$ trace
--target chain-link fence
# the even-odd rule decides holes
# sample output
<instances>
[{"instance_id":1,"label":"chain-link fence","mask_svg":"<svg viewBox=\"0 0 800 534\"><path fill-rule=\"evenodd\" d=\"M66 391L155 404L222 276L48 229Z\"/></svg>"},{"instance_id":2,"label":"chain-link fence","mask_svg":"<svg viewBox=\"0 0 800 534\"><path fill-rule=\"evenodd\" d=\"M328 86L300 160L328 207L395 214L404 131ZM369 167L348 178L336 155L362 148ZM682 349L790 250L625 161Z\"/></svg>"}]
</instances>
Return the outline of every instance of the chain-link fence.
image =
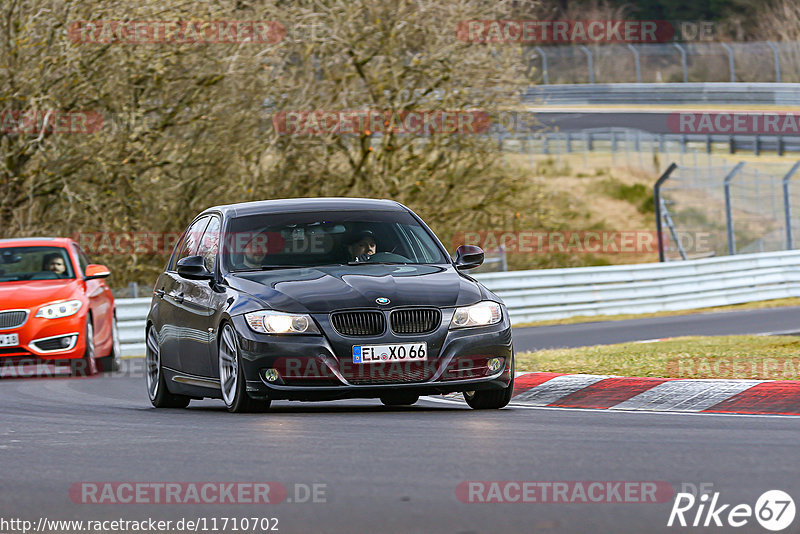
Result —
<instances>
[{"instance_id":1,"label":"chain-link fence","mask_svg":"<svg viewBox=\"0 0 800 534\"><path fill-rule=\"evenodd\" d=\"M524 54L530 80L536 83L551 84L651 82L800 82L800 42L748 42L744 43L680 43L574 46L539 46L526 48Z\"/></svg>"},{"instance_id":2,"label":"chain-link fence","mask_svg":"<svg viewBox=\"0 0 800 534\"><path fill-rule=\"evenodd\" d=\"M657 216L664 241L664 259L668 261L722 255L776 251L797 248L797 236L800 229L800 191L792 191L798 186L792 179L797 177L800 162L788 162L784 164L756 164L741 162L736 164L701 167L693 166L676 166L656 187Z\"/></svg>"}]
</instances>

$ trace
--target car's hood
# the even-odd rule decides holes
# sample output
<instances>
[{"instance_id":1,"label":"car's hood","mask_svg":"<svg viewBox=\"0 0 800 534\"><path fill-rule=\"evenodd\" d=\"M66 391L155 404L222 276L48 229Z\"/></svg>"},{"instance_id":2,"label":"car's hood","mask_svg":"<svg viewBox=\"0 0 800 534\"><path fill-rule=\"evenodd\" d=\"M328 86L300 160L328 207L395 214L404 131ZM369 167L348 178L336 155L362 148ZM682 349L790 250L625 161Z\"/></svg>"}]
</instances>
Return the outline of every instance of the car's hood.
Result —
<instances>
[{"instance_id":1,"label":"car's hood","mask_svg":"<svg viewBox=\"0 0 800 534\"><path fill-rule=\"evenodd\" d=\"M0 309L21 309L26 308L33 309L50 302L72 298L76 293L80 281L75 279L65 279L63 280L52 280L5 282L0 283Z\"/></svg>"},{"instance_id":2,"label":"car's hood","mask_svg":"<svg viewBox=\"0 0 800 534\"><path fill-rule=\"evenodd\" d=\"M391 300L387 307L404 306L429 306L444 307L470 304L481 300L483 292L477 283L463 276L452 267L429 265L370 265L287 269L249 273L236 273L227 279L231 287L257 297L274 309L291 312L327 313L339 309L377 307L376 300L381 297Z\"/></svg>"}]
</instances>

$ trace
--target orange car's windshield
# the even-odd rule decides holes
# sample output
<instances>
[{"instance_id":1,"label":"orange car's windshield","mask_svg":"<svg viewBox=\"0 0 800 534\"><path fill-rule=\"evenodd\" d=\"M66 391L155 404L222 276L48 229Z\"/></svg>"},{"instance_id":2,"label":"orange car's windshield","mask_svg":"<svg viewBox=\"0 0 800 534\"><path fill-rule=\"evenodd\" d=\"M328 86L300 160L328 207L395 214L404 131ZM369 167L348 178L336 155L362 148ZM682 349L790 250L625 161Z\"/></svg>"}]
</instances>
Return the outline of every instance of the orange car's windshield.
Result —
<instances>
[{"instance_id":1,"label":"orange car's windshield","mask_svg":"<svg viewBox=\"0 0 800 534\"><path fill-rule=\"evenodd\" d=\"M38 280L71 279L75 277L73 268L66 249L59 247L35 246L0 247L0 283L6 282Z\"/></svg>"}]
</instances>

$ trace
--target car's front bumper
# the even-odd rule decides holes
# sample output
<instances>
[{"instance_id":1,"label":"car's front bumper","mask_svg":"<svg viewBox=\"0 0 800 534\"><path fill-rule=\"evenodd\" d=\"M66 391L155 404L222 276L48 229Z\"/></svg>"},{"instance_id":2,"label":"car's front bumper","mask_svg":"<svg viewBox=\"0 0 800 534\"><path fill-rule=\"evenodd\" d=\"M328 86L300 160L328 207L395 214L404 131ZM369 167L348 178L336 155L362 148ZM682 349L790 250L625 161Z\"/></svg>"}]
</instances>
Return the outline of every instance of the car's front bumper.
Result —
<instances>
[{"instance_id":1,"label":"car's front bumper","mask_svg":"<svg viewBox=\"0 0 800 534\"><path fill-rule=\"evenodd\" d=\"M413 391L421 395L440 394L462 391L506 388L510 382L513 350L510 324L505 317L501 323L488 327L448 330L449 316L434 333L418 336L395 336L390 333L377 338L342 337L330 331L327 324L323 324L324 335L267 335L253 332L240 315L232 318L237 332L248 393L255 398L268 397L272 399L317 400L344 398L373 398L394 390ZM423 342L428 344L428 360L424 362L396 362L388 364L353 364L352 345ZM490 372L485 363L492 358L503 358L500 370ZM279 378L269 381L266 374L269 369L277 370ZM322 324L325 318L315 318Z\"/></svg>"},{"instance_id":2,"label":"car's front bumper","mask_svg":"<svg viewBox=\"0 0 800 534\"><path fill-rule=\"evenodd\" d=\"M85 337L87 314L83 309L77 314L63 318L47 319L35 316L36 309L29 310L24 322L20 326L0 330L1 335L16 334L19 342L12 346L6 346L0 347L0 360L4 358L46 360L65 360L82 358L86 349L86 341Z\"/></svg>"}]
</instances>

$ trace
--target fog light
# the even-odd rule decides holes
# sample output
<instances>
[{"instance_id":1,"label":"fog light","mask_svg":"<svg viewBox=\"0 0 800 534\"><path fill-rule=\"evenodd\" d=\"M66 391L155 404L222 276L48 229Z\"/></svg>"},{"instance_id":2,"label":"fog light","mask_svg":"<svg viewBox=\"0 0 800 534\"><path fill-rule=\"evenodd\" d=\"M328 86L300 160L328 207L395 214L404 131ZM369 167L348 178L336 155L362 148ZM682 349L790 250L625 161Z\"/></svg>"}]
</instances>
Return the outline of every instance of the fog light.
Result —
<instances>
[{"instance_id":1,"label":"fog light","mask_svg":"<svg viewBox=\"0 0 800 534\"><path fill-rule=\"evenodd\" d=\"M496 372L501 369L504 362L504 358L490 358L487 363L489 371L492 373Z\"/></svg>"},{"instance_id":2,"label":"fog light","mask_svg":"<svg viewBox=\"0 0 800 534\"><path fill-rule=\"evenodd\" d=\"M265 370L265 377L268 382L273 382L279 379L279 374L277 370L273 368L272 368Z\"/></svg>"}]
</instances>

